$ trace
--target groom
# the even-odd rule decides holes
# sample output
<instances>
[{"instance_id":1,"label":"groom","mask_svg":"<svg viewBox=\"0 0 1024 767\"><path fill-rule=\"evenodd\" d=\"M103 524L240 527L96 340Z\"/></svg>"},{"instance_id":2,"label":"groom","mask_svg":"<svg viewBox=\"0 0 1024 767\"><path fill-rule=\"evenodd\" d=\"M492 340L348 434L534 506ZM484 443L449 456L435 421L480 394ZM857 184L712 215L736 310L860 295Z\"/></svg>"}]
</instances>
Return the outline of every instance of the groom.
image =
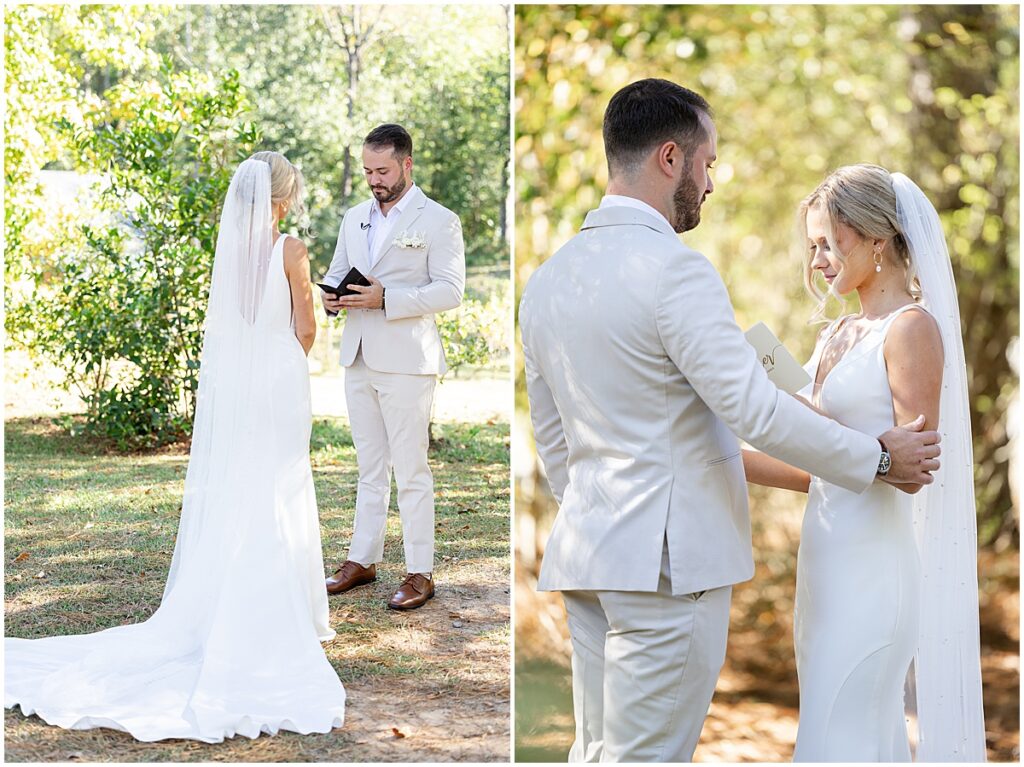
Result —
<instances>
[{"instance_id":1,"label":"groom","mask_svg":"<svg viewBox=\"0 0 1024 767\"><path fill-rule=\"evenodd\" d=\"M325 583L329 594L339 594L376 579L376 564L382 560L393 469L397 485L407 576L386 605L399 611L419 608L433 597L434 519L433 478L427 462L429 420L436 379L448 369L434 315L462 304L465 276L464 247L459 217L429 198L413 182L412 138L401 125L384 124L371 131L365 138L361 157L372 198L351 208L343 218L335 253L324 284L337 285L354 266L369 280L369 287L355 285L356 294L339 298L321 291L322 303L330 316L347 309L340 356L345 373L345 392L359 472L354 529L347 559Z\"/></svg>"},{"instance_id":2,"label":"groom","mask_svg":"<svg viewBox=\"0 0 1024 767\"><path fill-rule=\"evenodd\" d=\"M528 392L537 449L560 507L545 551L538 589L563 591L571 639L576 736L569 761L653 762L691 760L725 655L731 585L752 578L753 566L745 480L737 436L760 449L855 493L877 480L929 483L938 463L938 433L895 428L880 436L860 434L822 416L773 386L738 326L721 278L705 257L683 245L675 235L698 226L702 202L714 189L709 172L718 148L710 105L697 94L668 81L652 79L632 83L613 96L604 117L603 133L609 170L608 190L599 207L587 214L580 233L536 270L525 290L519 309Z\"/></svg>"}]
</instances>

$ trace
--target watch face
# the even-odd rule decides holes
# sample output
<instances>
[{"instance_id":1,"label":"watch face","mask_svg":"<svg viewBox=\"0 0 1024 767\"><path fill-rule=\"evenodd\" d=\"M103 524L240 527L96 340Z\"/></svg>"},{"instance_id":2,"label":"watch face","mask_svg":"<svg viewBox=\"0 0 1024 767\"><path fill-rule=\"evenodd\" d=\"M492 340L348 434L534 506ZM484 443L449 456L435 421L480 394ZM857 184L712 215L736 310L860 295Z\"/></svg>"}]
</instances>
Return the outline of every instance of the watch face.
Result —
<instances>
[{"instance_id":1,"label":"watch face","mask_svg":"<svg viewBox=\"0 0 1024 767\"><path fill-rule=\"evenodd\" d=\"M891 458L889 452L883 452L880 458L878 470L879 474L883 475L887 474L891 466Z\"/></svg>"}]
</instances>

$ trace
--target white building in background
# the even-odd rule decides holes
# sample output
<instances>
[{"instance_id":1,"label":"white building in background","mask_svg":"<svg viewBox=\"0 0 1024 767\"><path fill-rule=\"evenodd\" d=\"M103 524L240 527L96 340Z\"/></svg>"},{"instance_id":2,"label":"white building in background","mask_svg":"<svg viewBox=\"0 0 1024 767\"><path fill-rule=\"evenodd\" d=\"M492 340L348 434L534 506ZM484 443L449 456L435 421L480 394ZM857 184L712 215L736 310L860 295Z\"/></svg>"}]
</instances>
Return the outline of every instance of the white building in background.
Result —
<instances>
[{"instance_id":1,"label":"white building in background","mask_svg":"<svg viewBox=\"0 0 1024 767\"><path fill-rule=\"evenodd\" d=\"M103 176L99 174L84 174L73 171L51 170L44 170L39 172L38 179L42 188L42 193L44 200L62 206L74 204L81 193L95 194L90 190L103 180Z\"/></svg>"}]
</instances>

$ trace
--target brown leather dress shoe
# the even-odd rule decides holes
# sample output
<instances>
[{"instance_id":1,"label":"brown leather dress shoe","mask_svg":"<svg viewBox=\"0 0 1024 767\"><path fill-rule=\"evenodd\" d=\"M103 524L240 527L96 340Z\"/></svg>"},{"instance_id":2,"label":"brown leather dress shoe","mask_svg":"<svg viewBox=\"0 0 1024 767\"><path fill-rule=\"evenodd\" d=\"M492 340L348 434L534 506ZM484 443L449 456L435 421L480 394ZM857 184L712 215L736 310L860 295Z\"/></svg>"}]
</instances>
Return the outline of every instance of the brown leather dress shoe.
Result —
<instances>
[{"instance_id":1,"label":"brown leather dress shoe","mask_svg":"<svg viewBox=\"0 0 1024 767\"><path fill-rule=\"evenodd\" d=\"M410 573L388 603L389 609L402 610L411 610L421 607L434 596L434 586L432 578L420 573Z\"/></svg>"},{"instance_id":2,"label":"brown leather dress shoe","mask_svg":"<svg viewBox=\"0 0 1024 767\"><path fill-rule=\"evenodd\" d=\"M326 579L326 590L329 595L335 595L340 594L358 586L373 582L376 578L376 571L375 564L365 567L354 561L346 560L335 572L333 576Z\"/></svg>"}]
</instances>

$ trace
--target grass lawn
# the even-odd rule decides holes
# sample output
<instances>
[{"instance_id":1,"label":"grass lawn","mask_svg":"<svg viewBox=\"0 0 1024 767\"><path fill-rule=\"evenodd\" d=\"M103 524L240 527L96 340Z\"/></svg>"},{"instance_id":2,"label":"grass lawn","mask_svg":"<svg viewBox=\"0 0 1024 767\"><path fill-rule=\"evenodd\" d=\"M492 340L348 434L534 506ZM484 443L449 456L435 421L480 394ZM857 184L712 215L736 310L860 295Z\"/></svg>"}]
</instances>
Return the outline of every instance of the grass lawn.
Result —
<instances>
[{"instance_id":1,"label":"grass lawn","mask_svg":"<svg viewBox=\"0 0 1024 767\"><path fill-rule=\"evenodd\" d=\"M436 446L430 451L437 499L437 597L420 610L404 613L387 610L384 604L404 575L400 525L393 499L383 562L376 583L331 599L331 624L339 634L324 649L349 692L345 726L331 734L303 736L288 733L251 740L238 738L215 745L176 740L144 745L112 730L65 731L14 710L5 712L5 761L336 761L507 761L509 757L509 431L507 423L467 424L435 424ZM184 445L150 454L119 455L83 438L71 438L45 417L24 417L5 422L5 634L28 638L89 632L146 619L158 606L173 549L188 455ZM344 560L352 528L357 473L354 447L344 418L315 420L311 452L322 527L325 564L330 571Z\"/></svg>"}]
</instances>

